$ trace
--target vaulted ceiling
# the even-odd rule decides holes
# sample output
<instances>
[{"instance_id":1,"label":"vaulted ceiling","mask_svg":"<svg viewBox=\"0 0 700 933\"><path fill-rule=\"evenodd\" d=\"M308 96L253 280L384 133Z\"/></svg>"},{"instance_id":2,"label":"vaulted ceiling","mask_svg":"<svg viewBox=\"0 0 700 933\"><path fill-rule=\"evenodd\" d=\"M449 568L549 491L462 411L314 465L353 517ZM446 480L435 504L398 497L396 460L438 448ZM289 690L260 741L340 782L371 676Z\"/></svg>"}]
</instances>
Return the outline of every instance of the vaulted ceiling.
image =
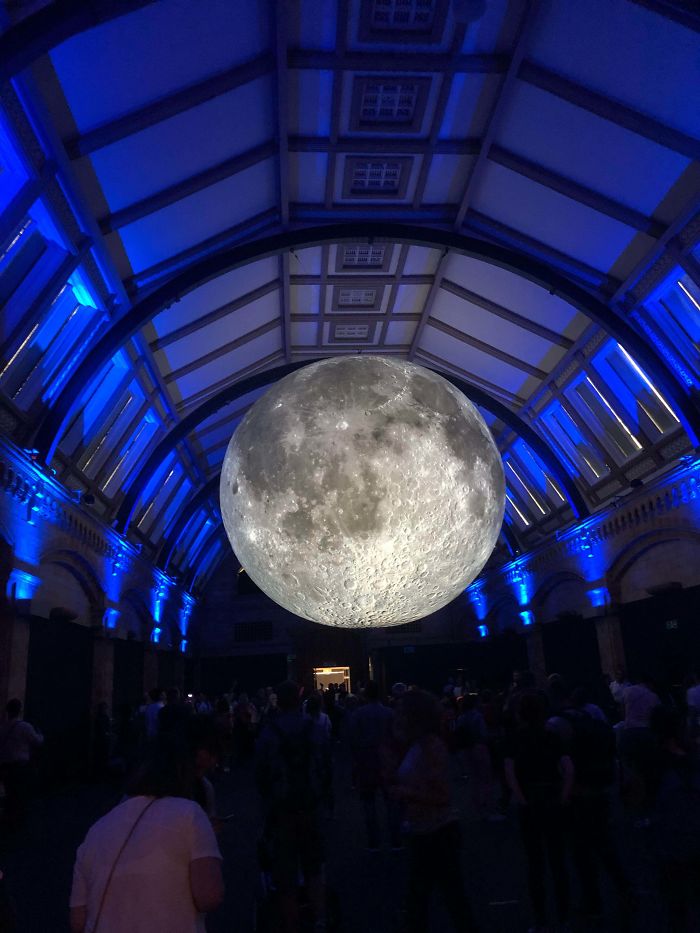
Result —
<instances>
[{"instance_id":1,"label":"vaulted ceiling","mask_svg":"<svg viewBox=\"0 0 700 933\"><path fill-rule=\"evenodd\" d=\"M449 376L479 405L504 455L508 494L503 554L532 545L694 450L700 435L700 222L700 18L690 5L654 0L257 0L116 0L103 4L6 2L0 44L0 298L3 307L0 389L4 430L47 459L67 486L95 496L94 508L194 589L201 588L225 550L218 507L217 477L230 435L250 404L281 374L316 358L345 353L379 353L411 359Z\"/></svg>"}]
</instances>

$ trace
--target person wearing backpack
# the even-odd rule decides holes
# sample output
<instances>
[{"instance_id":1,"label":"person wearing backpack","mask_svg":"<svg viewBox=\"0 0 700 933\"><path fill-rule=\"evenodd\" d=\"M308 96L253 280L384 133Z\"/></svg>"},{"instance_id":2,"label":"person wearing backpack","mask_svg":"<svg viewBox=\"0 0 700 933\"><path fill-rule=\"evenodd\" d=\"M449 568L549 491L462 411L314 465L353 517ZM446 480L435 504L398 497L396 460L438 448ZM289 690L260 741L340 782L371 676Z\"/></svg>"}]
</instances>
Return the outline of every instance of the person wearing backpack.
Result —
<instances>
[{"instance_id":1,"label":"person wearing backpack","mask_svg":"<svg viewBox=\"0 0 700 933\"><path fill-rule=\"evenodd\" d=\"M590 919L599 918L602 912L602 902L599 882L602 868L606 871L620 896L623 909L628 909L631 889L612 835L610 818L611 792L617 777L616 743L614 731L598 707L588 702L585 691L580 687L575 689L559 711L549 722L549 727L556 730L573 763L575 778L570 803L569 819L573 858L581 888L583 914Z\"/></svg>"},{"instance_id":2,"label":"person wearing backpack","mask_svg":"<svg viewBox=\"0 0 700 933\"><path fill-rule=\"evenodd\" d=\"M299 905L299 871L303 874L317 933L326 931L323 834L321 824L321 810L331 788L330 743L316 722L303 716L300 706L300 687L289 680L277 688L278 716L266 724L260 736L256 751L255 777L264 812L264 842L273 883L278 894L282 933L298 933L300 928Z\"/></svg>"}]
</instances>

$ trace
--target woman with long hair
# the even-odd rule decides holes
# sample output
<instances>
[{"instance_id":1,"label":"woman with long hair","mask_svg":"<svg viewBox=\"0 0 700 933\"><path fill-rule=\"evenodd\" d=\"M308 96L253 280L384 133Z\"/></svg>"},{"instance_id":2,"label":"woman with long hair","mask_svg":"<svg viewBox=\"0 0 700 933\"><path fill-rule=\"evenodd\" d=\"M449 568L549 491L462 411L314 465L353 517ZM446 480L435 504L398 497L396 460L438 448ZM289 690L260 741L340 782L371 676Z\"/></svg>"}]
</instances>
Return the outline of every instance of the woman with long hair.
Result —
<instances>
[{"instance_id":1,"label":"woman with long hair","mask_svg":"<svg viewBox=\"0 0 700 933\"><path fill-rule=\"evenodd\" d=\"M199 804L192 800L196 775L193 757L186 743L171 734L159 738L127 787L129 796L92 826L77 853L70 904L70 933L152 933L158 929L172 933L203 933L205 913L218 907L223 897L220 851L209 820Z\"/></svg>"}]
</instances>

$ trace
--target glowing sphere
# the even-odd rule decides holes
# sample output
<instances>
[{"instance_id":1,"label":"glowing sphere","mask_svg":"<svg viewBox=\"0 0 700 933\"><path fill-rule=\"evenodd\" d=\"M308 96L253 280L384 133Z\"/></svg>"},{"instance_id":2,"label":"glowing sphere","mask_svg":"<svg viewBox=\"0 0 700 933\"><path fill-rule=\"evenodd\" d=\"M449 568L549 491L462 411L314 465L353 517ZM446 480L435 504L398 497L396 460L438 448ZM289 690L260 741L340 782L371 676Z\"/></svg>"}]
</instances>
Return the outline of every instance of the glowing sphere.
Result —
<instances>
[{"instance_id":1,"label":"glowing sphere","mask_svg":"<svg viewBox=\"0 0 700 933\"><path fill-rule=\"evenodd\" d=\"M222 469L220 493L224 526L238 559L253 581L271 598L295 614L326 625L346 627L391 626L421 618L447 604L475 578L493 550L503 519L505 485L501 458L484 420L469 400L441 376L410 362L377 356L337 357L311 364L281 379L252 406L230 440Z\"/></svg>"}]
</instances>

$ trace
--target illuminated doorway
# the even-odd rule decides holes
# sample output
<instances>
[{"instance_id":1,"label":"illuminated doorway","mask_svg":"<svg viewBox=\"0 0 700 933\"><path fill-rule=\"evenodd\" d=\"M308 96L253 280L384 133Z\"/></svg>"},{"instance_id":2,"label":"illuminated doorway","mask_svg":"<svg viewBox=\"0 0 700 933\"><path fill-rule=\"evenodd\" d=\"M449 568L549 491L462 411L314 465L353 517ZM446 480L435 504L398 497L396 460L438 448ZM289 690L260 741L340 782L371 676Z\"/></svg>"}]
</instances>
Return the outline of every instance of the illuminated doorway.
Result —
<instances>
[{"instance_id":1,"label":"illuminated doorway","mask_svg":"<svg viewBox=\"0 0 700 933\"><path fill-rule=\"evenodd\" d=\"M337 667L326 667L314 668L314 681L316 689L322 688L327 689L329 684L344 685L349 693L351 691L350 674L350 668L339 666Z\"/></svg>"}]
</instances>

